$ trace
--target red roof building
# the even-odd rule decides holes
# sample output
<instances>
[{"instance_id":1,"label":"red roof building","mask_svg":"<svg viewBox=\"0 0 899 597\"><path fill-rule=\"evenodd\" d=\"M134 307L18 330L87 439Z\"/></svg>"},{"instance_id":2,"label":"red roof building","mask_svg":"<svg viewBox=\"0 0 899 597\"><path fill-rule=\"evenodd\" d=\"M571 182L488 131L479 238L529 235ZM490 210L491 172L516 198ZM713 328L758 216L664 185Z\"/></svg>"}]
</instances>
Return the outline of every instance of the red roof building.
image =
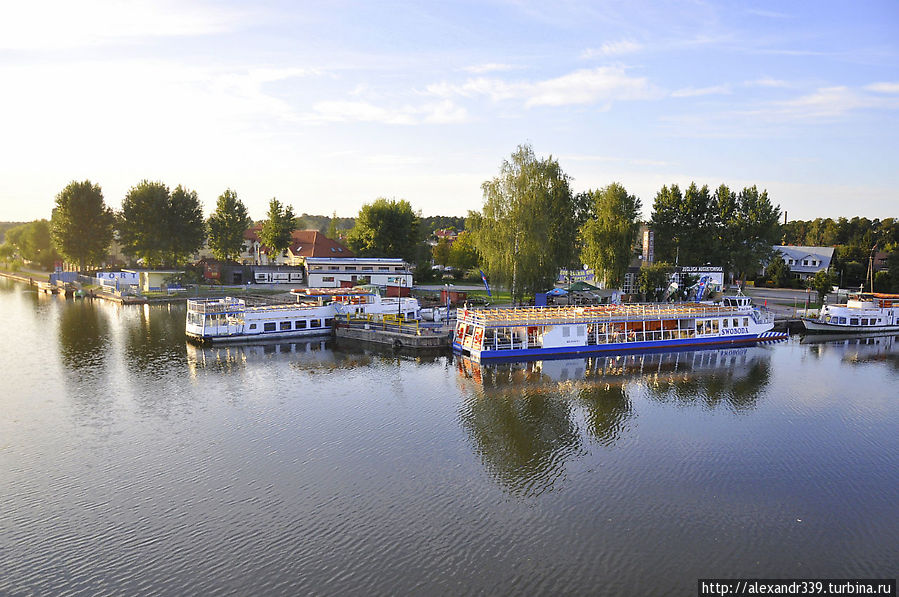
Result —
<instances>
[{"instance_id":1,"label":"red roof building","mask_svg":"<svg viewBox=\"0 0 899 597\"><path fill-rule=\"evenodd\" d=\"M292 265L301 265L307 257L347 258L354 257L354 253L341 243L329 238L317 230L297 230L292 233L292 240L285 255L272 256L269 248L262 245L259 240L260 224L246 230L244 234L249 256L257 263L278 263Z\"/></svg>"}]
</instances>

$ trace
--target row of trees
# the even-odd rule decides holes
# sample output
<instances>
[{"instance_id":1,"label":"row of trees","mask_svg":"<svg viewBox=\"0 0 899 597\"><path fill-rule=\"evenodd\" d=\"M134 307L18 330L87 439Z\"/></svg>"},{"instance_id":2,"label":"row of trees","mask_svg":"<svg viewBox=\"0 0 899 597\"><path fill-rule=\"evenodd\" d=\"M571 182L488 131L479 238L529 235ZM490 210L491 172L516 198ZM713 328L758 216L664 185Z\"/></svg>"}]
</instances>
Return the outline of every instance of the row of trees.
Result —
<instances>
[{"instance_id":1,"label":"row of trees","mask_svg":"<svg viewBox=\"0 0 899 597\"><path fill-rule=\"evenodd\" d=\"M245 231L252 224L245 206L231 189L227 190L218 198L216 208L208 220L203 219L202 207L196 192L179 185L173 190L161 182L142 181L130 189L123 201L121 211L117 213L106 205L100 186L87 180L68 184L57 196L51 220L39 220L11 228L6 232L5 242L0 249L0 257L9 260L14 254L47 268L60 259L79 264L80 268L101 263L107 255L116 232L123 251L151 266L174 266L183 263L200 249L207 240L214 255L222 260L235 259L243 248ZM268 215L260 234L263 244L280 251L288 246L297 221L291 208L272 198Z\"/></svg>"},{"instance_id":2,"label":"row of trees","mask_svg":"<svg viewBox=\"0 0 899 597\"><path fill-rule=\"evenodd\" d=\"M522 145L501 166L499 176L483 183L484 205L480 212L471 212L466 222L478 254L494 279L509 286L514 300L521 300L524 294L551 286L560 268L588 264L610 285L619 286L635 253L635 242L640 223L641 201L618 183L572 195L569 178L554 158L538 159L529 145ZM655 232L655 260L671 263L719 264L739 276L755 272L772 253L772 246L780 241L779 207L772 205L766 192L750 186L736 193L723 184L712 193L708 187L692 183L684 192L677 185L665 186L656 194L650 223Z\"/></svg>"}]
</instances>

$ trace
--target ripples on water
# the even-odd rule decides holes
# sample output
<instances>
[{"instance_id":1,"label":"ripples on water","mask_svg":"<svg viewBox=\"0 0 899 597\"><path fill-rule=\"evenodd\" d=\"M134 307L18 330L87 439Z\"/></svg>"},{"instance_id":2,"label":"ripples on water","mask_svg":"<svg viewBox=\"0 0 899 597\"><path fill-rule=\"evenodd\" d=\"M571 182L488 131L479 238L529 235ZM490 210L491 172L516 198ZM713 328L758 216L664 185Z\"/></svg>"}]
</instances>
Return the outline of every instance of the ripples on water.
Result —
<instances>
[{"instance_id":1,"label":"ripples on water","mask_svg":"<svg viewBox=\"0 0 899 597\"><path fill-rule=\"evenodd\" d=\"M125 307L40 296L0 281L0 306L9 332L0 352L5 389L0 408L0 594L468 594L693 594L697 577L895 576L899 523L896 514L899 361L893 338L786 344L719 350L482 366L449 356L413 357L326 341L200 348L184 343L184 307Z\"/></svg>"}]
</instances>

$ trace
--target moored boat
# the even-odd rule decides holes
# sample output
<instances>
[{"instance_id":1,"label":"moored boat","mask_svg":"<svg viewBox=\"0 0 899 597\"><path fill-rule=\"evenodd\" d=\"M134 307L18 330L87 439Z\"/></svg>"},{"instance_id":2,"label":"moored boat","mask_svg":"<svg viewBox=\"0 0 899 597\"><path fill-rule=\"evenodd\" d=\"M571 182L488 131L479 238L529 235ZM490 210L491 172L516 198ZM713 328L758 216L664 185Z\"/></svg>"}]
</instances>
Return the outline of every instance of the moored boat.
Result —
<instances>
[{"instance_id":1,"label":"moored boat","mask_svg":"<svg viewBox=\"0 0 899 597\"><path fill-rule=\"evenodd\" d=\"M368 316L398 315L406 319L417 319L420 307L416 298L383 298L376 293L349 289L304 289L292 291L297 296L298 303L249 307L244 300L230 297L188 300L185 334L191 339L203 342L242 341L322 335L331 334L335 319L339 315Z\"/></svg>"},{"instance_id":2,"label":"moored boat","mask_svg":"<svg viewBox=\"0 0 899 597\"><path fill-rule=\"evenodd\" d=\"M803 318L802 322L807 331L817 333L869 333L899 331L899 294L869 293L857 293L849 296L846 304L824 305L817 318Z\"/></svg>"},{"instance_id":3,"label":"moored boat","mask_svg":"<svg viewBox=\"0 0 899 597\"><path fill-rule=\"evenodd\" d=\"M773 331L774 315L752 306L750 297L740 295L727 297L718 305L696 303L612 305L569 307L530 307L506 309L462 309L458 311L453 347L458 352L476 359L544 358L549 355L636 351L660 348L740 343L784 339L788 334Z\"/></svg>"}]
</instances>

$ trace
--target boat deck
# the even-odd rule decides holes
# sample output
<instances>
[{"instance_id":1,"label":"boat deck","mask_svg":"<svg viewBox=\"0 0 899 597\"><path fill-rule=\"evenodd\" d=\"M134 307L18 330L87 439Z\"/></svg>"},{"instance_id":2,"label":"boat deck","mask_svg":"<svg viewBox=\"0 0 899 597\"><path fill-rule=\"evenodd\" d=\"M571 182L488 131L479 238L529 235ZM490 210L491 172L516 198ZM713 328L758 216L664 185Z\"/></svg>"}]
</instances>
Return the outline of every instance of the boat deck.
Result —
<instances>
[{"instance_id":1,"label":"boat deck","mask_svg":"<svg viewBox=\"0 0 899 597\"><path fill-rule=\"evenodd\" d=\"M489 327L523 326L624 321L636 321L670 319L689 319L709 317L747 316L747 311L732 307L717 306L694 303L683 303L669 305L647 304L624 305L574 306L546 307L521 307L509 309L483 309L473 310L467 309L458 311L458 321Z\"/></svg>"}]
</instances>

